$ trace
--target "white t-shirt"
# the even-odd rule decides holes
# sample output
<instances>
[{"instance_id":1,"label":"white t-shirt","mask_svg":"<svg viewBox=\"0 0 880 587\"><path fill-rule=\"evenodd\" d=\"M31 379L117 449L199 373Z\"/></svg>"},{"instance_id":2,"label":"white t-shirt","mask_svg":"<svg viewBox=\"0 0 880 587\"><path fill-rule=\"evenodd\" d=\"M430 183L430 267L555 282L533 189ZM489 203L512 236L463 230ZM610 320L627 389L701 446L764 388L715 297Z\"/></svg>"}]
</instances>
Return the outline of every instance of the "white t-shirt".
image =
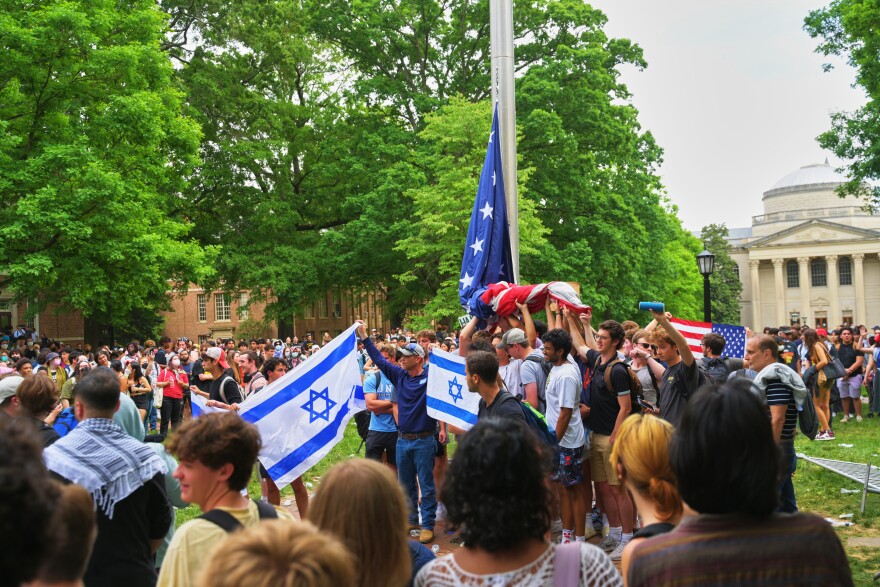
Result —
<instances>
[{"instance_id":1,"label":"white t-shirt","mask_svg":"<svg viewBox=\"0 0 880 587\"><path fill-rule=\"evenodd\" d=\"M572 362L567 362L562 365L553 367L548 375L545 390L547 406L546 415L548 426L551 430L555 430L562 408L572 408L573 413L566 431L559 444L564 448L577 448L585 445L585 433L582 420L578 411L579 407L579 398L582 385L578 368Z\"/></svg>"}]
</instances>

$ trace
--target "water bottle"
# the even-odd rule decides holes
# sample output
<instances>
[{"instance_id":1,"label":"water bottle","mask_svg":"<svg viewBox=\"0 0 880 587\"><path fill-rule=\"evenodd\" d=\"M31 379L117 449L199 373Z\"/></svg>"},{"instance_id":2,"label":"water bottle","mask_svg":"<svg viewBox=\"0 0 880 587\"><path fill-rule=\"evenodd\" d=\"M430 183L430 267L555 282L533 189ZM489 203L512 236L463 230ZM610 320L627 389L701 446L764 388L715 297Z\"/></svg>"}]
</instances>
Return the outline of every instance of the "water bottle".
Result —
<instances>
[{"instance_id":1,"label":"water bottle","mask_svg":"<svg viewBox=\"0 0 880 587\"><path fill-rule=\"evenodd\" d=\"M639 302L638 307L640 311L648 311L665 312L665 305L661 302Z\"/></svg>"}]
</instances>

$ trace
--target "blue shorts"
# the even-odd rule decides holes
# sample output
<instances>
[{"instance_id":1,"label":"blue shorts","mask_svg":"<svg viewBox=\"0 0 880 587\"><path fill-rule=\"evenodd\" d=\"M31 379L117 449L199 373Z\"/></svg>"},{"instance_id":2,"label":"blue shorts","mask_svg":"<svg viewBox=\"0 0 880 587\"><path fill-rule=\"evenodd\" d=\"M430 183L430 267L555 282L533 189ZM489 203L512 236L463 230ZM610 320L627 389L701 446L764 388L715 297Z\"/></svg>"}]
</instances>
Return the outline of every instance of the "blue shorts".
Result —
<instances>
[{"instance_id":1,"label":"blue shorts","mask_svg":"<svg viewBox=\"0 0 880 587\"><path fill-rule=\"evenodd\" d=\"M577 485L583 482L582 459L584 446L574 448L567 448L559 447L558 452L558 466L556 472L551 478L552 481L559 482L565 487L569 487Z\"/></svg>"}]
</instances>

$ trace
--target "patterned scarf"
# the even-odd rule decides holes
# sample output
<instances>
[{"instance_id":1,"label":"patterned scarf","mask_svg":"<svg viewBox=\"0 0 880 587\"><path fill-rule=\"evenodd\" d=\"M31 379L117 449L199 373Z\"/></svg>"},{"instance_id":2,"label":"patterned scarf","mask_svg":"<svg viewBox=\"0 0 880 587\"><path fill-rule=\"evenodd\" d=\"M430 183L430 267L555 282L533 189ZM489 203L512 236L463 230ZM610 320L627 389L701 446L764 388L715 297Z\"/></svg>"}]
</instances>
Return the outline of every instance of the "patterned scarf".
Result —
<instances>
[{"instance_id":1,"label":"patterned scarf","mask_svg":"<svg viewBox=\"0 0 880 587\"><path fill-rule=\"evenodd\" d=\"M158 455L144 444L135 440L112 420L103 418L92 418L81 421L76 428L44 451L44 458L47 468L62 477L85 488L91 493L97 507L101 507L108 518L112 519L116 503L126 498L158 473L167 473L166 466Z\"/></svg>"}]
</instances>

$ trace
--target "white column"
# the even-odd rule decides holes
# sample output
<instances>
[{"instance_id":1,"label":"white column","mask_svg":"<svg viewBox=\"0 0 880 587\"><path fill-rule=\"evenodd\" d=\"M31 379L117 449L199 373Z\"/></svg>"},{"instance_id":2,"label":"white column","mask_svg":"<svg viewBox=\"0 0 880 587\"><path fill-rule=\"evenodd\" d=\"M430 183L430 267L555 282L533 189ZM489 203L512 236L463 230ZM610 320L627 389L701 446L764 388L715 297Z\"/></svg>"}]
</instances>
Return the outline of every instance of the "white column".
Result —
<instances>
[{"instance_id":1,"label":"white column","mask_svg":"<svg viewBox=\"0 0 880 587\"><path fill-rule=\"evenodd\" d=\"M757 332L761 332L764 326L761 322L760 301L760 295L759 272L760 260L750 259L749 262L751 282L752 312L752 322L751 329Z\"/></svg>"},{"instance_id":2,"label":"white column","mask_svg":"<svg viewBox=\"0 0 880 587\"><path fill-rule=\"evenodd\" d=\"M840 322L842 317L841 315L839 297L839 277L837 263L838 255L828 255L825 257L827 265L827 280L830 296L830 315L827 320L829 328L835 328Z\"/></svg>"},{"instance_id":3,"label":"white column","mask_svg":"<svg viewBox=\"0 0 880 587\"><path fill-rule=\"evenodd\" d=\"M855 266L854 272L855 311L854 320L854 324L864 324L867 319L865 301L866 293L864 283L864 276L863 263L865 255L861 253L852 254L852 259Z\"/></svg>"},{"instance_id":4,"label":"white column","mask_svg":"<svg viewBox=\"0 0 880 587\"><path fill-rule=\"evenodd\" d=\"M810 304L810 280L811 278L809 265L810 261L810 257L798 257L797 260L799 264L799 277L801 296L801 314L802 324L812 327L813 322L806 321L814 318Z\"/></svg>"},{"instance_id":5,"label":"white column","mask_svg":"<svg viewBox=\"0 0 880 587\"><path fill-rule=\"evenodd\" d=\"M789 320L786 316L785 291L786 284L784 280L783 270L784 264L784 259L777 258L772 260L774 271L774 276L775 292L777 304L776 311L776 322L775 326L779 326L789 324Z\"/></svg>"}]
</instances>

